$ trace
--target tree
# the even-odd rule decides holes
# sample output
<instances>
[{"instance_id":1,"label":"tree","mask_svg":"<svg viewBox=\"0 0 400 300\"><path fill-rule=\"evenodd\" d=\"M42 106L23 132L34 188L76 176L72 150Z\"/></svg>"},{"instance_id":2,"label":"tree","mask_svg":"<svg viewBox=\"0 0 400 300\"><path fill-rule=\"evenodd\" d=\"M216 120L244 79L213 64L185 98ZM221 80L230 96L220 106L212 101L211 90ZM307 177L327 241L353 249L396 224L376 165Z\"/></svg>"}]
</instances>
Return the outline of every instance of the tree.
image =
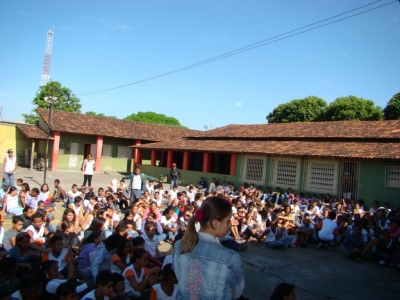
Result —
<instances>
[{"instance_id":1,"label":"tree","mask_svg":"<svg viewBox=\"0 0 400 300\"><path fill-rule=\"evenodd\" d=\"M98 113L91 111L89 111L84 114L88 115L93 116L105 117L117 119L117 117L115 116L107 116L102 113Z\"/></svg>"},{"instance_id":2,"label":"tree","mask_svg":"<svg viewBox=\"0 0 400 300\"><path fill-rule=\"evenodd\" d=\"M37 107L42 108L49 108L49 103L44 101L44 97L49 96L53 96L58 98L58 102L53 105L53 110L60 110L68 112L75 112L80 113L81 106L80 99L75 96L70 89L61 86L60 82L54 81L49 81L45 86L40 86L36 95L32 102L35 107L30 114L22 114L25 122L31 124L35 124L39 118L36 109Z\"/></svg>"},{"instance_id":3,"label":"tree","mask_svg":"<svg viewBox=\"0 0 400 300\"><path fill-rule=\"evenodd\" d=\"M135 121L145 122L147 123L160 124L183 127L177 119L173 117L169 117L163 114L160 114L152 112L138 112L137 114L133 113L130 115L124 118L124 120Z\"/></svg>"},{"instance_id":4,"label":"tree","mask_svg":"<svg viewBox=\"0 0 400 300\"><path fill-rule=\"evenodd\" d=\"M375 106L373 100L368 100L354 96L350 96L337 98L335 101L329 104L325 111L325 121L355 120L359 121L372 120L383 120L383 115L381 107Z\"/></svg>"},{"instance_id":5,"label":"tree","mask_svg":"<svg viewBox=\"0 0 400 300\"><path fill-rule=\"evenodd\" d=\"M396 93L387 104L383 111L385 119L386 120L400 120L400 93Z\"/></svg>"},{"instance_id":6,"label":"tree","mask_svg":"<svg viewBox=\"0 0 400 300\"><path fill-rule=\"evenodd\" d=\"M322 99L314 96L310 96L303 99L296 99L284 104L281 104L272 111L266 118L268 121L268 123L279 123L302 122L309 122L321 120L325 107L326 109L327 103Z\"/></svg>"}]
</instances>

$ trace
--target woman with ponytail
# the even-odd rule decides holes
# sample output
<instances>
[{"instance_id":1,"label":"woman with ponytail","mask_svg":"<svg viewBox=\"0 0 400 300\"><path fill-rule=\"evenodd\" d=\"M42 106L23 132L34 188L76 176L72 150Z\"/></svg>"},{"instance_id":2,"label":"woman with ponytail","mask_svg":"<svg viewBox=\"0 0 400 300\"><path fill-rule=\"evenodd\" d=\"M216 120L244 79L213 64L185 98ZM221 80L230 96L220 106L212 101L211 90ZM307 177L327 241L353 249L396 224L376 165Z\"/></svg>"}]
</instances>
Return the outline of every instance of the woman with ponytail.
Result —
<instances>
[{"instance_id":1,"label":"woman with ponytail","mask_svg":"<svg viewBox=\"0 0 400 300\"><path fill-rule=\"evenodd\" d=\"M218 197L212 197L205 199L201 206L189 220L183 239L175 243L173 258L173 268L179 283L176 299L235 299L240 298L245 286L241 259L237 252L223 247L217 240L218 237L225 237L231 225L230 222L232 214L231 204L227 201ZM198 233L196 230L196 221L201 227Z\"/></svg>"}]
</instances>

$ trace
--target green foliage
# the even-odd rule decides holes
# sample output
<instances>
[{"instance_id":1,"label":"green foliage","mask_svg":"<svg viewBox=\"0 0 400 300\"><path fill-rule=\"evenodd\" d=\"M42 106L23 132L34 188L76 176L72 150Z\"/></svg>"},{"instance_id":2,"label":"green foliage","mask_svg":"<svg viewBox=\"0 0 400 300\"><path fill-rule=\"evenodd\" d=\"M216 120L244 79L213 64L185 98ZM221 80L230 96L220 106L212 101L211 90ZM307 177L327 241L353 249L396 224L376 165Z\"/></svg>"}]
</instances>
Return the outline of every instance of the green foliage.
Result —
<instances>
[{"instance_id":1,"label":"green foliage","mask_svg":"<svg viewBox=\"0 0 400 300\"><path fill-rule=\"evenodd\" d=\"M381 107L375 106L373 100L368 100L354 96L349 96L347 97L342 97L338 98L333 102L329 104L325 111L325 121L355 120L359 121L372 120L383 120L383 115Z\"/></svg>"},{"instance_id":2,"label":"green foliage","mask_svg":"<svg viewBox=\"0 0 400 300\"><path fill-rule=\"evenodd\" d=\"M281 104L272 111L266 118L269 123L279 123L302 122L306 122L319 121L323 116L324 109L326 108L327 104L323 99L314 96L310 96L303 99L296 99L284 104Z\"/></svg>"},{"instance_id":3,"label":"green foliage","mask_svg":"<svg viewBox=\"0 0 400 300\"><path fill-rule=\"evenodd\" d=\"M34 98L32 102L35 107L32 111L34 113L28 114L23 114L24 120L26 123L33 124L39 119L36 109L37 107L44 108L49 108L49 103L44 101L44 97L49 96L57 97L58 99L57 103L53 104L53 110L60 110L68 112L73 112L80 113L81 106L79 98L75 97L71 90L65 87L62 87L60 83L55 81L50 81L44 86L40 86L35 98Z\"/></svg>"},{"instance_id":4,"label":"green foliage","mask_svg":"<svg viewBox=\"0 0 400 300\"><path fill-rule=\"evenodd\" d=\"M174 126L178 126L183 127L177 119L173 117L169 117L163 114L160 114L152 112L138 112L137 114L133 113L125 118L123 120L136 121L150 123L156 124L160 124Z\"/></svg>"},{"instance_id":5,"label":"green foliage","mask_svg":"<svg viewBox=\"0 0 400 300\"><path fill-rule=\"evenodd\" d=\"M400 120L400 93L396 93L387 104L383 111L385 119L386 120Z\"/></svg>"},{"instance_id":6,"label":"green foliage","mask_svg":"<svg viewBox=\"0 0 400 300\"><path fill-rule=\"evenodd\" d=\"M89 111L84 114L92 116L106 117L116 119L118 118L115 116L107 116L102 113L98 113L91 111Z\"/></svg>"}]
</instances>

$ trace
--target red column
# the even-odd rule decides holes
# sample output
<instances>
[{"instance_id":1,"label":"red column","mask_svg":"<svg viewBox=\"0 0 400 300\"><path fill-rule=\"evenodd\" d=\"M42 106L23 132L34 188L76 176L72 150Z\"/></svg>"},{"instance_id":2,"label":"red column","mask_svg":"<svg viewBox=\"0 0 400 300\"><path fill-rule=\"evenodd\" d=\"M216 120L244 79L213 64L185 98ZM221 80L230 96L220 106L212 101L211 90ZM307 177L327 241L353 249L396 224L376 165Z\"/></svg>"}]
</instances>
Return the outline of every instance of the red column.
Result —
<instances>
[{"instance_id":1,"label":"red column","mask_svg":"<svg viewBox=\"0 0 400 300\"><path fill-rule=\"evenodd\" d=\"M58 131L54 131L53 134L53 145L51 163L51 171L57 171L58 167L58 160L59 150L60 136L60 132Z\"/></svg>"},{"instance_id":2,"label":"red column","mask_svg":"<svg viewBox=\"0 0 400 300\"><path fill-rule=\"evenodd\" d=\"M209 173L210 168L211 158L211 154L207 152L205 152L203 158L203 172L207 173L208 171Z\"/></svg>"},{"instance_id":3,"label":"red column","mask_svg":"<svg viewBox=\"0 0 400 300\"><path fill-rule=\"evenodd\" d=\"M151 150L151 166L156 166L156 160L157 154L156 150Z\"/></svg>"},{"instance_id":4,"label":"red column","mask_svg":"<svg viewBox=\"0 0 400 300\"><path fill-rule=\"evenodd\" d=\"M230 175L233 176L236 174L236 154L231 154L230 167Z\"/></svg>"},{"instance_id":5,"label":"red column","mask_svg":"<svg viewBox=\"0 0 400 300\"><path fill-rule=\"evenodd\" d=\"M103 143L103 136L97 136L96 145L95 160L96 164L95 171L97 173L99 173L101 169L101 158Z\"/></svg>"},{"instance_id":6,"label":"red column","mask_svg":"<svg viewBox=\"0 0 400 300\"><path fill-rule=\"evenodd\" d=\"M183 155L183 164L182 169L185 170L189 170L190 154L189 152L185 151Z\"/></svg>"},{"instance_id":7,"label":"red column","mask_svg":"<svg viewBox=\"0 0 400 300\"><path fill-rule=\"evenodd\" d=\"M172 151L168 151L167 154L167 163L166 167L169 168L171 167L173 159L173 153Z\"/></svg>"},{"instance_id":8,"label":"red column","mask_svg":"<svg viewBox=\"0 0 400 300\"><path fill-rule=\"evenodd\" d=\"M140 149L136 148L134 148L134 163L136 168L136 164L140 164L141 163L140 158ZM141 145L141 140L136 140L135 143L135 145Z\"/></svg>"}]
</instances>

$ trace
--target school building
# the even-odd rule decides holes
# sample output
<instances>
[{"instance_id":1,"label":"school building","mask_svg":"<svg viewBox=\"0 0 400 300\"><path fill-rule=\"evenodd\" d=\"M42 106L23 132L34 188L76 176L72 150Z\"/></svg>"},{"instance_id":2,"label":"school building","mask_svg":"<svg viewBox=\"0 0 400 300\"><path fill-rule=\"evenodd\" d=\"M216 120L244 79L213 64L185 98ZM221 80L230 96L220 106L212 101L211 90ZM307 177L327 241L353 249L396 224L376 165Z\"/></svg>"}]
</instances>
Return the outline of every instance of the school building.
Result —
<instances>
[{"instance_id":1,"label":"school building","mask_svg":"<svg viewBox=\"0 0 400 300\"><path fill-rule=\"evenodd\" d=\"M166 168L158 167L154 159L147 163L142 162L141 169L147 174L168 174L169 168L174 161L182 171L183 184L197 183L202 175L209 183L214 176L218 181L231 181L238 187L244 182L271 188L279 187L284 190L290 187L297 192L323 194L328 193L336 197L348 192L356 199L363 199L368 208L376 199L381 203L388 201L393 206L400 206L400 121L348 121L247 125L230 125L203 132L194 132L180 139L130 146L140 151L151 151L151 157L157 157L162 153L167 155Z\"/></svg>"},{"instance_id":2,"label":"school building","mask_svg":"<svg viewBox=\"0 0 400 300\"><path fill-rule=\"evenodd\" d=\"M197 183L202 175L209 183L214 176L219 182L230 181L239 186L245 182L266 187L286 189L290 187L297 192L322 194L329 193L333 196L339 196L349 192L355 199L363 199L368 206L377 199L381 204L386 201L396 206L400 206L400 121L348 121L246 125L230 125L207 131L198 131L178 127L120 120L116 119L59 111L52 111L48 166L52 170L79 170L83 160L90 152L96 160L96 172L105 171L131 172L134 164L141 166L142 171L153 176L164 176L168 174L172 163L176 163L182 174L183 180L182 184ZM34 160L44 153L49 117L49 109L37 108L40 117L38 126L2 123L0 127L3 140L3 154L7 148L14 148L21 166L23 161L28 165L32 154Z\"/></svg>"},{"instance_id":3,"label":"school building","mask_svg":"<svg viewBox=\"0 0 400 300\"><path fill-rule=\"evenodd\" d=\"M132 170L134 162L139 163L150 163L152 158L157 165L165 165L166 159L160 154L156 157L151 157L150 151L134 150L130 146L177 139L192 133L197 134L197 131L190 130L185 128L139 122L127 121L105 117L91 116L82 114L53 110L50 124L52 140L49 146L49 158L48 162L49 168L53 171L60 169L67 170L79 170L84 159L91 154L96 162L96 172L105 171L111 171L128 172ZM47 132L49 121L49 109L38 108L39 118L38 128Z\"/></svg>"}]
</instances>

